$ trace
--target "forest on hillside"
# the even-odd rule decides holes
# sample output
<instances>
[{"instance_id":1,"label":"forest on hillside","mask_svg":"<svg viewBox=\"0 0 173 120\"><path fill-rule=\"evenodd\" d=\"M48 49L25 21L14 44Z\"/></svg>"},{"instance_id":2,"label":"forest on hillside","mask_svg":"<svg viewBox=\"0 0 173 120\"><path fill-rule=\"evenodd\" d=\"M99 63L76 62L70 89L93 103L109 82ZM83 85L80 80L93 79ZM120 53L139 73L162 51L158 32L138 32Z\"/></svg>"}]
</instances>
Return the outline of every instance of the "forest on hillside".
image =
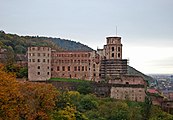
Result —
<instances>
[{"instance_id":1,"label":"forest on hillside","mask_svg":"<svg viewBox=\"0 0 173 120\"><path fill-rule=\"evenodd\" d=\"M173 116L161 110L161 108L157 106L153 106L147 97L145 103L135 102L131 102L127 100L125 101L117 100L109 98L99 98L94 95L90 93L82 93L86 90L72 91L64 90L64 91L56 89L55 87L50 84L43 83L25 82L18 82L16 79L14 74L10 72L6 72L3 65L1 63L0 68L0 119L3 120L172 120ZM84 84L83 89L86 88Z\"/></svg>"},{"instance_id":2,"label":"forest on hillside","mask_svg":"<svg viewBox=\"0 0 173 120\"><path fill-rule=\"evenodd\" d=\"M84 51L91 51L92 49L85 45L81 44L81 43L69 40L62 39L58 38L45 37L33 36L21 36L14 34L8 34L3 31L0 31L0 46L1 48L5 48L10 50L17 54L26 54L27 48L27 47L34 46L47 46L52 48L58 51L66 50L73 51L79 51L77 50Z\"/></svg>"}]
</instances>

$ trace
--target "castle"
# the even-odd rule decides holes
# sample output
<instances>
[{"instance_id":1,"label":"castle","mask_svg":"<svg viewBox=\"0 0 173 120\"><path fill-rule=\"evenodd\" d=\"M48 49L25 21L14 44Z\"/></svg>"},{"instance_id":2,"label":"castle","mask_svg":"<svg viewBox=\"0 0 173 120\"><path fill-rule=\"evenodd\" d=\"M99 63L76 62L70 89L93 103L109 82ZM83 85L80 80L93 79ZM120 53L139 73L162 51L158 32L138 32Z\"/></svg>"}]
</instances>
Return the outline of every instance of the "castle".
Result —
<instances>
[{"instance_id":1,"label":"castle","mask_svg":"<svg viewBox=\"0 0 173 120\"><path fill-rule=\"evenodd\" d=\"M107 42L103 49L99 49L91 51L56 51L48 47L28 47L28 77L29 81L45 81L51 78L73 78L77 79L88 80L98 82L105 81L112 84L118 84L118 87L111 87L111 97L118 99L129 99L133 101L144 101L145 97L145 91L146 83L142 77L136 76L132 76L127 74L127 59L122 59L122 50L121 37L106 37Z\"/></svg>"}]
</instances>

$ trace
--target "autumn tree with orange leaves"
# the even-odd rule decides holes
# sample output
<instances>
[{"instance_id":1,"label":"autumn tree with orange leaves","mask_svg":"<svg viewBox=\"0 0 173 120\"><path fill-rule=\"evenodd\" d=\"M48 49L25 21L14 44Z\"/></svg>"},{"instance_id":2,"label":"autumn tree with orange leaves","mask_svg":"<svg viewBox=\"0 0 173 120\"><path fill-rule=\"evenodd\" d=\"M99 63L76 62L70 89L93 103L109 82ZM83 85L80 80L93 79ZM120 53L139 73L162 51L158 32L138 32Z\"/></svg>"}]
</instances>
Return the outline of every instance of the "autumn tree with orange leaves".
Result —
<instances>
[{"instance_id":1,"label":"autumn tree with orange leaves","mask_svg":"<svg viewBox=\"0 0 173 120\"><path fill-rule=\"evenodd\" d=\"M51 119L51 113L53 110L55 106L55 100L58 95L58 91L50 84L40 83L30 83L32 82L19 83L16 79L14 74L5 72L4 69L3 65L0 65L0 120L2 119L15 120L24 119L28 120L41 119L47 120Z\"/></svg>"}]
</instances>

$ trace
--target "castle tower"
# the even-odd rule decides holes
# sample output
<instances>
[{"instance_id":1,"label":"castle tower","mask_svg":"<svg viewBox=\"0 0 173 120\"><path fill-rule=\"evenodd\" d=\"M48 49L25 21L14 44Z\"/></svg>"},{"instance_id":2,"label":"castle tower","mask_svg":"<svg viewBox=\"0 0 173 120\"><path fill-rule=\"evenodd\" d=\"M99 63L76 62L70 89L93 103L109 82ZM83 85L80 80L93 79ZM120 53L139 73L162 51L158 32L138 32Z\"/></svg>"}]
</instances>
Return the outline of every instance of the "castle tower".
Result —
<instances>
[{"instance_id":1,"label":"castle tower","mask_svg":"<svg viewBox=\"0 0 173 120\"><path fill-rule=\"evenodd\" d=\"M101 61L100 70L100 75L101 79L115 80L114 79L121 76L122 75L127 74L127 61L126 59L122 59L122 50L121 37L107 37L107 39L106 37L107 43L108 44L104 45L103 53L104 57Z\"/></svg>"},{"instance_id":2,"label":"castle tower","mask_svg":"<svg viewBox=\"0 0 173 120\"><path fill-rule=\"evenodd\" d=\"M107 43L104 47L105 51L105 55L106 59L122 59L122 50L121 37L107 37L106 40L107 38Z\"/></svg>"},{"instance_id":3,"label":"castle tower","mask_svg":"<svg viewBox=\"0 0 173 120\"><path fill-rule=\"evenodd\" d=\"M51 48L47 47L29 47L28 50L28 77L29 81L43 81L47 80L51 78Z\"/></svg>"}]
</instances>

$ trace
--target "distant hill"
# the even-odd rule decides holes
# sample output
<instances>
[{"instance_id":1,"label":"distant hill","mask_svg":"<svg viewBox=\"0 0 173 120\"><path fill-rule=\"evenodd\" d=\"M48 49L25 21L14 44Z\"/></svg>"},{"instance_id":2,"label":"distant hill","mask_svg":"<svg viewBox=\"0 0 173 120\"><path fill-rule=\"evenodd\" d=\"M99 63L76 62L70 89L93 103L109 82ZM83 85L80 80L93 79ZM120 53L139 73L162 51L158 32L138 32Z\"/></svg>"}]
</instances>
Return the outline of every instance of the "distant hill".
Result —
<instances>
[{"instance_id":1,"label":"distant hill","mask_svg":"<svg viewBox=\"0 0 173 120\"><path fill-rule=\"evenodd\" d=\"M147 82L152 83L156 80L151 77L146 75L141 72L130 66L128 66L128 74L131 75L135 75L140 76L144 78L144 80L149 81Z\"/></svg>"},{"instance_id":2,"label":"distant hill","mask_svg":"<svg viewBox=\"0 0 173 120\"><path fill-rule=\"evenodd\" d=\"M69 40L67 40L59 38L44 37L34 36L21 36L14 34L8 34L3 31L0 31L0 47L12 50L14 53L19 54L26 54L27 50L27 47L32 46L47 46L52 48L58 51L67 51L65 50L72 51L90 51L93 50L89 47L85 45L78 42L73 41Z\"/></svg>"},{"instance_id":3,"label":"distant hill","mask_svg":"<svg viewBox=\"0 0 173 120\"><path fill-rule=\"evenodd\" d=\"M57 38L54 38L50 40L52 41L62 48L68 51L92 51L93 49L79 42L77 42L69 40Z\"/></svg>"}]
</instances>

